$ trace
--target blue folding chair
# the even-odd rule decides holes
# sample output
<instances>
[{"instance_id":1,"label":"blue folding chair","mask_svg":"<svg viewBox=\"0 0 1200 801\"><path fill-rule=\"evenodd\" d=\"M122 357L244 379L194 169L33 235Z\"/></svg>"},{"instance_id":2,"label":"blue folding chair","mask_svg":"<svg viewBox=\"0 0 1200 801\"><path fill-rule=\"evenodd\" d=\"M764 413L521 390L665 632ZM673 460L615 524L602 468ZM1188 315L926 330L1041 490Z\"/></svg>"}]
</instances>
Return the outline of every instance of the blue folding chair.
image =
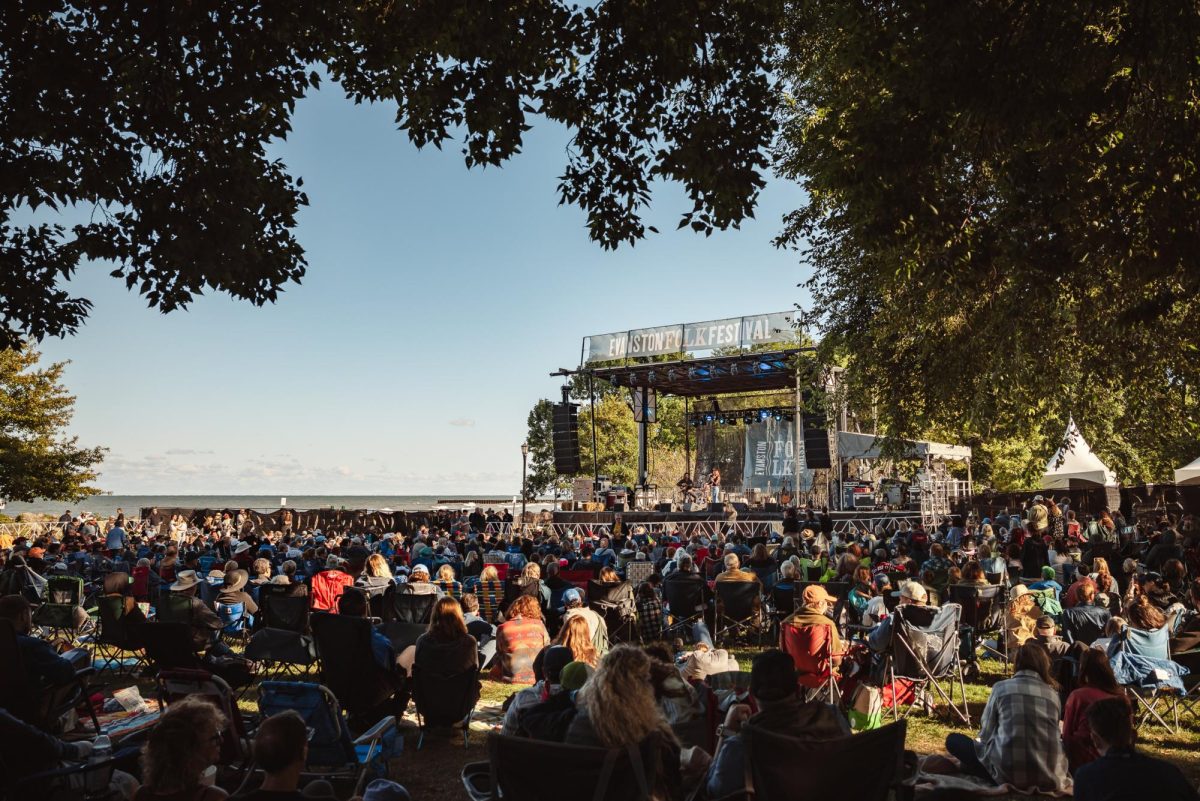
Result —
<instances>
[{"instance_id":1,"label":"blue folding chair","mask_svg":"<svg viewBox=\"0 0 1200 801\"><path fill-rule=\"evenodd\" d=\"M199 573L203 576L207 576L216 562L216 556L201 556L198 561L199 567Z\"/></svg>"},{"instance_id":2,"label":"blue folding chair","mask_svg":"<svg viewBox=\"0 0 1200 801\"><path fill-rule=\"evenodd\" d=\"M250 627L252 623L252 617L246 612L244 603L229 604L215 603L215 610L224 625L221 632L222 637L239 641L244 645L248 640Z\"/></svg>"},{"instance_id":3,"label":"blue folding chair","mask_svg":"<svg viewBox=\"0 0 1200 801\"><path fill-rule=\"evenodd\" d=\"M403 739L396 730L396 717L386 716L357 738L352 738L346 719L335 696L328 688L316 683L265 681L260 684L259 712L262 719L287 710L293 710L300 714L310 731L306 777L333 780L356 780L353 796L360 795L369 778L387 778L387 760L399 755L403 748Z\"/></svg>"}]
</instances>

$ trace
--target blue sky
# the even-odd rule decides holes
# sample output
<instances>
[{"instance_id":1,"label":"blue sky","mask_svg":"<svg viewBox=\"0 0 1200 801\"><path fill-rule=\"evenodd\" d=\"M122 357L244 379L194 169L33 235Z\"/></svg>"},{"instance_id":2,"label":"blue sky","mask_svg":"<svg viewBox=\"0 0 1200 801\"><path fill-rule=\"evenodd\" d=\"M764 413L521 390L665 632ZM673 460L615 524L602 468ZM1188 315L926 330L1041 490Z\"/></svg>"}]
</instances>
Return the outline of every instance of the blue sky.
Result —
<instances>
[{"instance_id":1,"label":"blue sky","mask_svg":"<svg viewBox=\"0 0 1200 801\"><path fill-rule=\"evenodd\" d=\"M294 174L303 176L311 205L301 212L297 235L308 254L309 270L303 285L290 287L275 306L260 308L216 295L198 300L188 311L162 316L98 264L83 269L71 287L96 303L89 321L74 338L43 342L44 358L71 361L64 382L79 397L72 429L85 444L110 447L99 485L117 494L339 494L514 493L520 489L520 452L528 410L539 397L558 397L558 382L547 373L578 364L581 337L588 334L781 310L802 299L796 284L804 278L797 254L770 247L783 215L802 202L797 186L774 180L763 194L755 221L709 238L673 229L687 202L677 187L660 186L648 221L664 233L610 253L588 240L581 211L557 204L556 179L565 164L566 133L543 123L530 132L523 153L501 169L466 170L456 144L418 152L396 128L392 105L355 106L329 81L297 107L292 135L276 149Z\"/></svg>"}]
</instances>

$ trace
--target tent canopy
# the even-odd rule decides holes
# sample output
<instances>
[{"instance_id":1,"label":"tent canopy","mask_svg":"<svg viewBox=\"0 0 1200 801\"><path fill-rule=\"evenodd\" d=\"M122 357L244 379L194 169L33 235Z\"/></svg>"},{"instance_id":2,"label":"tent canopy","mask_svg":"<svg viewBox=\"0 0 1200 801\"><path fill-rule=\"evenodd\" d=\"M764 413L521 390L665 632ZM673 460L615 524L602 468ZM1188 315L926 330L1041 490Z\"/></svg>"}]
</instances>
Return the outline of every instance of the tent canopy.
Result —
<instances>
[{"instance_id":1,"label":"tent canopy","mask_svg":"<svg viewBox=\"0 0 1200 801\"><path fill-rule=\"evenodd\" d=\"M1176 484L1200 484L1200 458L1197 459L1185 466L1174 471L1175 481Z\"/></svg>"},{"instance_id":2,"label":"tent canopy","mask_svg":"<svg viewBox=\"0 0 1200 801\"><path fill-rule=\"evenodd\" d=\"M900 440L905 446L900 458L930 458L940 460L971 461L971 447L965 446L953 445L923 441ZM838 452L843 459L880 459L882 446L884 438L869 434L840 431L838 435Z\"/></svg>"},{"instance_id":3,"label":"tent canopy","mask_svg":"<svg viewBox=\"0 0 1200 801\"><path fill-rule=\"evenodd\" d=\"M1117 486L1116 476L1093 452L1072 418L1069 422L1064 438L1064 443L1049 461L1042 477L1041 483L1042 489L1067 489L1080 485Z\"/></svg>"}]
</instances>

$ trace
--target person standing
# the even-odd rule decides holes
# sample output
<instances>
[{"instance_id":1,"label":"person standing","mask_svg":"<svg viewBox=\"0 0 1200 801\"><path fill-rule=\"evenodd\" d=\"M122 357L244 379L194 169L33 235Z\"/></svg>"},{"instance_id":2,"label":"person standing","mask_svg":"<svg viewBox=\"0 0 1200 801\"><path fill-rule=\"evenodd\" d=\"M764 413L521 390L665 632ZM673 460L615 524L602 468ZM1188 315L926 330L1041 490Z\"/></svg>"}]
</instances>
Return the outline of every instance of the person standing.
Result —
<instances>
[{"instance_id":1,"label":"person standing","mask_svg":"<svg viewBox=\"0 0 1200 801\"><path fill-rule=\"evenodd\" d=\"M106 535L106 548L110 559L116 557L117 553L123 550L126 544L127 536L126 532L122 525L122 520L119 518L109 529Z\"/></svg>"}]
</instances>

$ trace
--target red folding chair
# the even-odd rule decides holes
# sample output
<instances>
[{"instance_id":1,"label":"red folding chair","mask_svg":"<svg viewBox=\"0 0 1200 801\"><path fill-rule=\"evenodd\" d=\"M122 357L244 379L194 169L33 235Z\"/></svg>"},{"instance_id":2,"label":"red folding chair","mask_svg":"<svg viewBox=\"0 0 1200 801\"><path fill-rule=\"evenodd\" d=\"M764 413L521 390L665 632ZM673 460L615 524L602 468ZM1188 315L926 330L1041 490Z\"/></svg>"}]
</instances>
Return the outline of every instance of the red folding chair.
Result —
<instances>
[{"instance_id":1,"label":"red folding chair","mask_svg":"<svg viewBox=\"0 0 1200 801\"><path fill-rule=\"evenodd\" d=\"M833 652L833 627L820 625L798 626L785 622L780 629L780 648L791 656L797 672L797 680L809 696L827 695L829 703L840 705L842 699L837 681L836 666L847 652Z\"/></svg>"}]
</instances>

